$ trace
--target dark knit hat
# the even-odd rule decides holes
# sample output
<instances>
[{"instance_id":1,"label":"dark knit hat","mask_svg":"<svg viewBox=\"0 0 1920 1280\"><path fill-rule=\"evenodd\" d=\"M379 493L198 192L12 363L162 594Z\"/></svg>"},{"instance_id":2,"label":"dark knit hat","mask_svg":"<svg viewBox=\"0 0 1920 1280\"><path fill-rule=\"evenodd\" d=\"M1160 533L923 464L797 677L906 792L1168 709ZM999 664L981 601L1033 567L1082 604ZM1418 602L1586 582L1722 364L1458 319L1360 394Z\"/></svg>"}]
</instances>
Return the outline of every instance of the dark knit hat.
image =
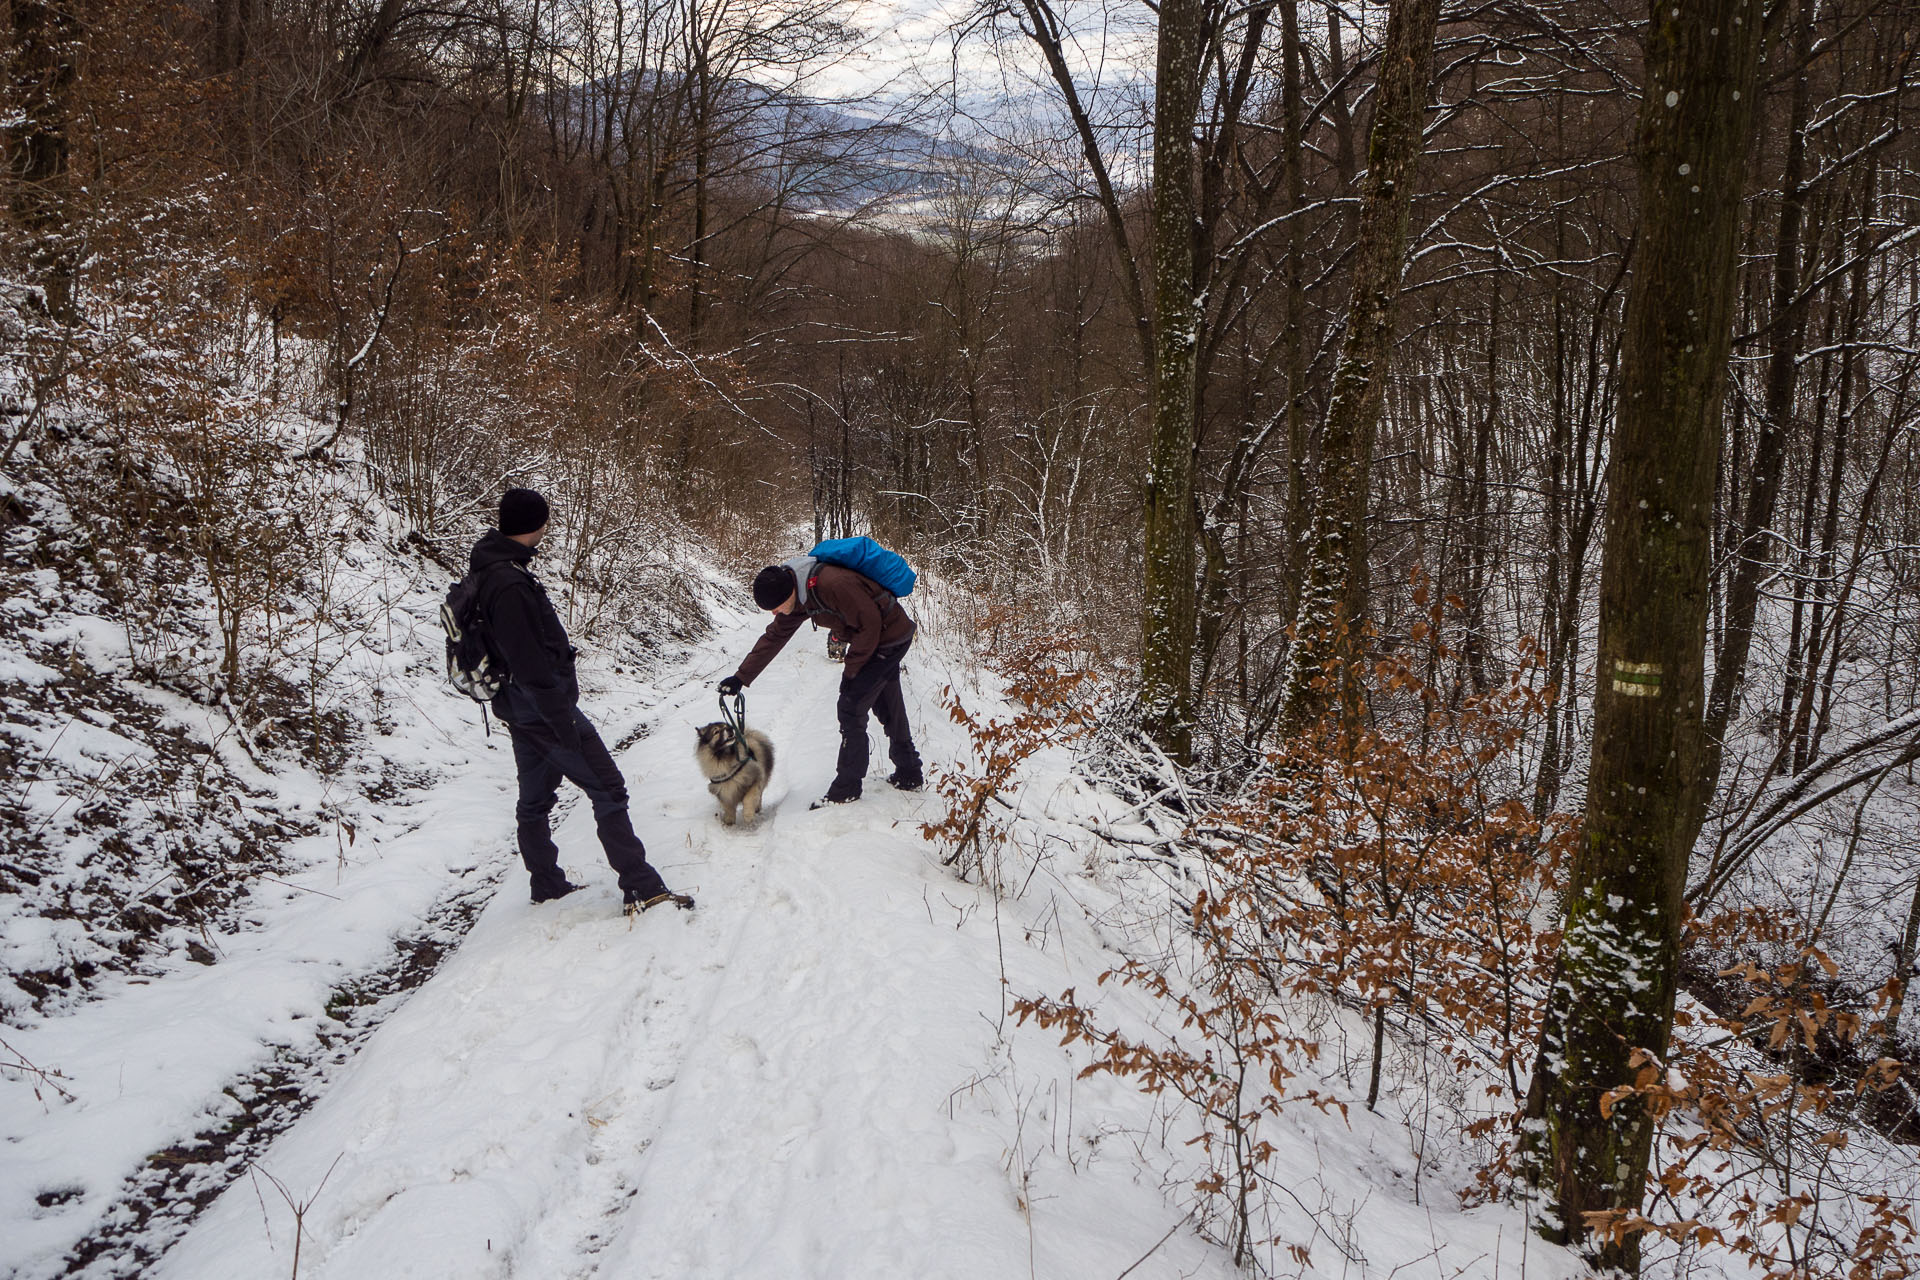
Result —
<instances>
[{"instance_id":1,"label":"dark knit hat","mask_svg":"<svg viewBox=\"0 0 1920 1280\"><path fill-rule=\"evenodd\" d=\"M767 566L756 575L752 588L752 593L757 606L772 611L796 593L796 580L792 570L785 566Z\"/></svg>"},{"instance_id":2,"label":"dark knit hat","mask_svg":"<svg viewBox=\"0 0 1920 1280\"><path fill-rule=\"evenodd\" d=\"M499 503L499 528L502 534L511 537L535 532L548 524L550 515L548 502L537 491L524 488L508 489Z\"/></svg>"}]
</instances>

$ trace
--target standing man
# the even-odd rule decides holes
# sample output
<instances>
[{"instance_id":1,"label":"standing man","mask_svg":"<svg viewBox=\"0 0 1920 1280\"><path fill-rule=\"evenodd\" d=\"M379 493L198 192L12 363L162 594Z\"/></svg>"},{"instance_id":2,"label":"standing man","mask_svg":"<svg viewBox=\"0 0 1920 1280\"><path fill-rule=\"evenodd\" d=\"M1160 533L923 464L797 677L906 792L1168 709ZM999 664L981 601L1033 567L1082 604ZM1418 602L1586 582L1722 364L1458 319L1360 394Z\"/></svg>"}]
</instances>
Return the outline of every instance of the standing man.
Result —
<instances>
[{"instance_id":1,"label":"standing man","mask_svg":"<svg viewBox=\"0 0 1920 1280\"><path fill-rule=\"evenodd\" d=\"M493 710L510 731L520 791L516 808L518 848L530 878L534 904L561 898L577 889L560 867L549 821L563 777L581 788L589 797L608 862L615 869L629 914L670 900L687 909L694 905L690 896L670 894L632 827L624 778L592 723L579 709L574 650L546 592L528 567L549 527L549 503L533 489L516 488L507 490L500 503L498 529L488 531L472 549L470 567L489 644L508 669L508 681L492 701Z\"/></svg>"},{"instance_id":2,"label":"standing man","mask_svg":"<svg viewBox=\"0 0 1920 1280\"><path fill-rule=\"evenodd\" d=\"M841 740L835 777L825 796L810 807L846 803L859 799L869 759L868 714L875 715L886 734L893 771L887 781L899 790L916 791L923 783L922 762L913 742L900 685L901 663L912 642L917 626L897 599L883 587L850 569L803 556L760 570L751 587L756 604L775 615L736 673L718 683L722 695L733 695L752 682L808 619L847 645L837 709Z\"/></svg>"}]
</instances>

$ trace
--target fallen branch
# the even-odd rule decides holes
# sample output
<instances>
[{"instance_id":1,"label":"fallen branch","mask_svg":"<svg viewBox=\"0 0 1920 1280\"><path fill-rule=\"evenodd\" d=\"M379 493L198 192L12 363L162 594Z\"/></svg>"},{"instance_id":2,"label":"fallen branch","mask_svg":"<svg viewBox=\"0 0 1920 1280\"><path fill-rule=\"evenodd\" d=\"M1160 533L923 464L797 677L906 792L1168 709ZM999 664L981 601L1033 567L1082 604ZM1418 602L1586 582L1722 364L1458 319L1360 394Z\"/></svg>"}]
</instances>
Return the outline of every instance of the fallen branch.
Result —
<instances>
[{"instance_id":1,"label":"fallen branch","mask_svg":"<svg viewBox=\"0 0 1920 1280\"><path fill-rule=\"evenodd\" d=\"M40 1090L40 1084L44 1084L58 1094L63 1101L70 1102L75 1101L75 1095L59 1082L68 1078L57 1070L38 1067L6 1041L0 1037L0 1051L10 1057L12 1061L0 1060L0 1070L15 1070L34 1078L39 1082L34 1085L35 1098L45 1106L46 1101Z\"/></svg>"},{"instance_id":2,"label":"fallen branch","mask_svg":"<svg viewBox=\"0 0 1920 1280\"><path fill-rule=\"evenodd\" d=\"M1920 708L1887 723L1846 748L1811 764L1778 792L1768 804L1742 819L1741 823L1721 837L1720 847L1700 882L1687 893L1687 901L1697 907L1715 896L1764 843L1788 824L1835 797L1920 758ZM1859 767L1830 782L1826 781L1867 754L1896 743L1894 758Z\"/></svg>"}]
</instances>

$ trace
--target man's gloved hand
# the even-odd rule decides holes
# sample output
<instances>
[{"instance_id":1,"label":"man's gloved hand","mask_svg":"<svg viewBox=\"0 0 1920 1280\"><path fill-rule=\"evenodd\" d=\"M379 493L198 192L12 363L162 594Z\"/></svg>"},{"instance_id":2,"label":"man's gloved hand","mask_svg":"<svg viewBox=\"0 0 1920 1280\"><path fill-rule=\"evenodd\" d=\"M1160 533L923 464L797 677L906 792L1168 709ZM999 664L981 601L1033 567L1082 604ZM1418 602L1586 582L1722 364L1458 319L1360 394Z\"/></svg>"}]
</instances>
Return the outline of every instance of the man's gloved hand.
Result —
<instances>
[{"instance_id":1,"label":"man's gloved hand","mask_svg":"<svg viewBox=\"0 0 1920 1280\"><path fill-rule=\"evenodd\" d=\"M731 675L718 682L717 689L721 696L736 696L740 694L743 687L742 682L737 675Z\"/></svg>"}]
</instances>

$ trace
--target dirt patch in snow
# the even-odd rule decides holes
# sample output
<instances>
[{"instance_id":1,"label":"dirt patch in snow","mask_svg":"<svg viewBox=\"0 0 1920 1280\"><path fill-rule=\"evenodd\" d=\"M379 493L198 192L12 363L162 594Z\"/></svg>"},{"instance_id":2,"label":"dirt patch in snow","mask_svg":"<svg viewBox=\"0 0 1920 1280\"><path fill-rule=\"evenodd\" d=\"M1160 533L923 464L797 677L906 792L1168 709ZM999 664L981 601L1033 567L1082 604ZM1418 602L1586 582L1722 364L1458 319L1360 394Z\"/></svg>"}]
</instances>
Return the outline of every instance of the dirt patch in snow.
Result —
<instances>
[{"instance_id":1,"label":"dirt patch in snow","mask_svg":"<svg viewBox=\"0 0 1920 1280\"><path fill-rule=\"evenodd\" d=\"M475 878L439 903L420 930L397 940L387 964L335 987L313 1042L300 1051L282 1050L255 1072L226 1086L213 1118L189 1139L150 1154L141 1168L129 1177L99 1226L69 1251L63 1275L98 1279L141 1276L186 1230L202 1210L237 1179L248 1174L256 1157L313 1105L374 1030L416 989L427 981L465 935L497 887L498 876L476 873ZM270 1199L278 1195L263 1176L258 1190Z\"/></svg>"}]
</instances>

